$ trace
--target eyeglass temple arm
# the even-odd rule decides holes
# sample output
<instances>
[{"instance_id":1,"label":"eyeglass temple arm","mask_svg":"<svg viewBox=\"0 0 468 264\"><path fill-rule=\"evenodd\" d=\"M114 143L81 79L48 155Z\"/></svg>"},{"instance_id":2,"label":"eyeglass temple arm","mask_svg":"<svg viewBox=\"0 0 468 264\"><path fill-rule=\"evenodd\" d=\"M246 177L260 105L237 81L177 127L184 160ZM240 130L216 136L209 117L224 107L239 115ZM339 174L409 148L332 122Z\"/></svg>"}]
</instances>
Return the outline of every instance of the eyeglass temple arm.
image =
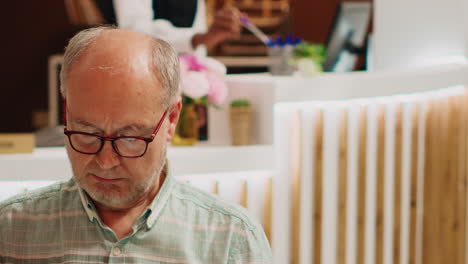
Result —
<instances>
[{"instance_id":1,"label":"eyeglass temple arm","mask_svg":"<svg viewBox=\"0 0 468 264\"><path fill-rule=\"evenodd\" d=\"M157 125L153 131L152 133L152 137L155 137L161 126L167 114L168 110L165 110L164 114L163 115L159 121Z\"/></svg>"}]
</instances>

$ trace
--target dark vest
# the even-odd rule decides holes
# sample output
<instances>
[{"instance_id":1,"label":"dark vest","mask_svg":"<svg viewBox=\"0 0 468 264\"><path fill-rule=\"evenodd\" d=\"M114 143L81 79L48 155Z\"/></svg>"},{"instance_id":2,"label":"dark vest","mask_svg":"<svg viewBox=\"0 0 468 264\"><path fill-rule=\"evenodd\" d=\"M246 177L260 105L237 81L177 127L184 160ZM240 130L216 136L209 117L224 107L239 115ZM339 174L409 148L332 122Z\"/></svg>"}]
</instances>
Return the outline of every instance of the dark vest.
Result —
<instances>
[{"instance_id":1,"label":"dark vest","mask_svg":"<svg viewBox=\"0 0 468 264\"><path fill-rule=\"evenodd\" d=\"M153 4L152 4L154 16L153 19L165 19L170 21L174 26L179 27L192 27L195 19L197 8L197 0L153 0ZM95 0L96 5L101 12L107 24L112 24L117 25L117 22L112 0Z\"/></svg>"}]
</instances>

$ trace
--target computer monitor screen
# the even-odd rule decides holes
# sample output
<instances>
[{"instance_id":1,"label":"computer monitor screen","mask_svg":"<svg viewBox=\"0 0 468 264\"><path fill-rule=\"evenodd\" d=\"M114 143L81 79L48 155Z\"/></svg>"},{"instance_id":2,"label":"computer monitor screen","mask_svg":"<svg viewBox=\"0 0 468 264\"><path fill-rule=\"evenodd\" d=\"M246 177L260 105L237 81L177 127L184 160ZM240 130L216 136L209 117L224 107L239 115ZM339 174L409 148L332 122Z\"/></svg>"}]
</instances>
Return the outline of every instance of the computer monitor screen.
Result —
<instances>
[{"instance_id":1,"label":"computer monitor screen","mask_svg":"<svg viewBox=\"0 0 468 264\"><path fill-rule=\"evenodd\" d=\"M353 70L357 59L357 54L363 52L365 48L366 37L371 15L371 3L363 2L344 2L339 4L337 9L329 36L326 44L327 48L326 58L324 64L324 71L333 72L344 72Z\"/></svg>"}]
</instances>

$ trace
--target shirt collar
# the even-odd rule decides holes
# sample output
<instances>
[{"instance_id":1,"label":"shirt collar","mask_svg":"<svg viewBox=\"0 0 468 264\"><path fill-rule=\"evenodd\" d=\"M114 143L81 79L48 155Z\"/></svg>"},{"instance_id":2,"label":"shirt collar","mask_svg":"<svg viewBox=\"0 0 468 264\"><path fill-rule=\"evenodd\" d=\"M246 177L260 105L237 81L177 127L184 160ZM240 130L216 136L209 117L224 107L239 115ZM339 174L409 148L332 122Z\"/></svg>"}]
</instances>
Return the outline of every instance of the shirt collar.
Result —
<instances>
[{"instance_id":1,"label":"shirt collar","mask_svg":"<svg viewBox=\"0 0 468 264\"><path fill-rule=\"evenodd\" d=\"M163 183L157 195L151 204L150 204L145 212L149 211L148 217L146 223L148 229L151 229L154 225L156 221L161 214L161 212L168 200L171 193L171 191L174 185L174 179L172 179L171 175L167 174Z\"/></svg>"},{"instance_id":2,"label":"shirt collar","mask_svg":"<svg viewBox=\"0 0 468 264\"><path fill-rule=\"evenodd\" d=\"M99 219L92 203L88 196L82 188L78 186L79 193L83 207L90 221L92 222L94 218Z\"/></svg>"}]
</instances>

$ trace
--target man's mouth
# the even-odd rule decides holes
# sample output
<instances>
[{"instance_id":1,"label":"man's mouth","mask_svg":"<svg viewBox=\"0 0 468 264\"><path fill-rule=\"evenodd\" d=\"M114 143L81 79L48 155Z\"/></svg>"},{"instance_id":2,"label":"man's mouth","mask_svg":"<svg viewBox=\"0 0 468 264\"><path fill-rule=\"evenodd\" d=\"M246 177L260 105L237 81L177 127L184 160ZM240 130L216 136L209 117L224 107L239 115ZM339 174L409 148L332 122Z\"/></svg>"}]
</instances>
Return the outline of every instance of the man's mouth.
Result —
<instances>
[{"instance_id":1,"label":"man's mouth","mask_svg":"<svg viewBox=\"0 0 468 264\"><path fill-rule=\"evenodd\" d=\"M99 182L110 183L115 183L119 181L123 180L123 178L106 178L98 176L94 174L90 174L92 178Z\"/></svg>"}]
</instances>

